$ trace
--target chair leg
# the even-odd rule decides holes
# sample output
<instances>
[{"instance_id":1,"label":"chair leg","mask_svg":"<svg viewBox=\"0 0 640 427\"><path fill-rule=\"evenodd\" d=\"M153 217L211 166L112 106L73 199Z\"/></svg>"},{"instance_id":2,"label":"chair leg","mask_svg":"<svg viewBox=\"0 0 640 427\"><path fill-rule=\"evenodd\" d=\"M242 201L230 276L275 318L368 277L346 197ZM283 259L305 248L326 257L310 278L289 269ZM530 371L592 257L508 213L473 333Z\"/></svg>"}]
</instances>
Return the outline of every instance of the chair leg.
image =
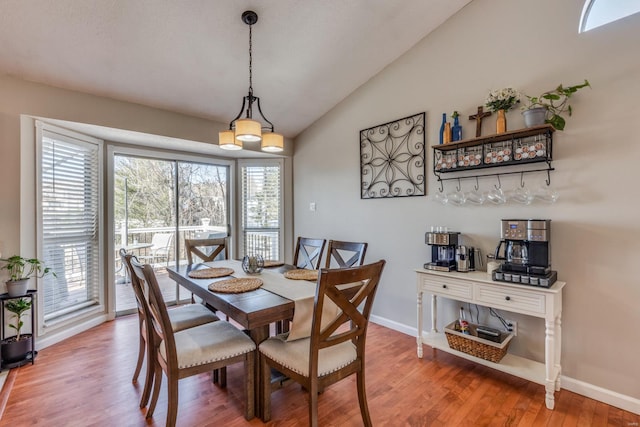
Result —
<instances>
[{"instance_id":1,"label":"chair leg","mask_svg":"<svg viewBox=\"0 0 640 427\"><path fill-rule=\"evenodd\" d=\"M155 371L154 380L154 384L153 392L150 405L145 418L152 418L157 402L159 395L161 385L162 377L162 369L157 363L154 370Z\"/></svg>"},{"instance_id":2,"label":"chair leg","mask_svg":"<svg viewBox=\"0 0 640 427\"><path fill-rule=\"evenodd\" d=\"M140 408L144 408L149 403L149 399L151 395L152 387L154 383L155 367L155 360L150 345L146 345L147 357L147 362L145 382L140 402Z\"/></svg>"},{"instance_id":3,"label":"chair leg","mask_svg":"<svg viewBox=\"0 0 640 427\"><path fill-rule=\"evenodd\" d=\"M139 321L139 347L137 363L133 376L132 381L134 384L137 383L138 377L141 371L142 366L146 350L146 343L142 328L144 327L143 321Z\"/></svg>"},{"instance_id":4,"label":"chair leg","mask_svg":"<svg viewBox=\"0 0 640 427\"><path fill-rule=\"evenodd\" d=\"M259 355L260 367L259 365L260 375L259 394L261 410L262 410L262 422L268 422L271 418L271 370L266 358L262 353L258 353Z\"/></svg>"},{"instance_id":5,"label":"chair leg","mask_svg":"<svg viewBox=\"0 0 640 427\"><path fill-rule=\"evenodd\" d=\"M168 376L167 382L168 396L168 401L167 416L166 427L175 427L177 418L178 406L178 378L174 376Z\"/></svg>"},{"instance_id":6,"label":"chair leg","mask_svg":"<svg viewBox=\"0 0 640 427\"><path fill-rule=\"evenodd\" d=\"M227 371L226 367L224 367L219 369L219 386L222 388L226 388L227 384L227 377L226 375Z\"/></svg>"},{"instance_id":7,"label":"chair leg","mask_svg":"<svg viewBox=\"0 0 640 427\"><path fill-rule=\"evenodd\" d=\"M367 427L371 427L372 425L369 413L367 401L366 396L365 382L364 373L364 368L356 373L357 379L357 384L358 396L359 404L364 425Z\"/></svg>"},{"instance_id":8,"label":"chair leg","mask_svg":"<svg viewBox=\"0 0 640 427\"><path fill-rule=\"evenodd\" d=\"M245 408L245 420L252 420L255 416L255 378L256 356L256 352L254 351L247 353L244 363L246 377L245 382L246 388L245 393L246 397ZM224 369L225 383L226 381L226 366Z\"/></svg>"},{"instance_id":9,"label":"chair leg","mask_svg":"<svg viewBox=\"0 0 640 427\"><path fill-rule=\"evenodd\" d=\"M311 380L309 386L309 425L312 427L318 427L318 386L317 381Z\"/></svg>"}]
</instances>

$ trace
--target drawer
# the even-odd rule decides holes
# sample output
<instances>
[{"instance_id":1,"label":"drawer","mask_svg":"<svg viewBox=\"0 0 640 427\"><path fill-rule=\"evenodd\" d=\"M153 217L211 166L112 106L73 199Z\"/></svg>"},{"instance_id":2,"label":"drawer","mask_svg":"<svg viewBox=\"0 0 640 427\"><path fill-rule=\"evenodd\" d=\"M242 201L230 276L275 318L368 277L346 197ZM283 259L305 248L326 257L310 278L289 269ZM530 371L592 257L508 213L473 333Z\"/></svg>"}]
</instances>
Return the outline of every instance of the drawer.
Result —
<instances>
[{"instance_id":1,"label":"drawer","mask_svg":"<svg viewBox=\"0 0 640 427\"><path fill-rule=\"evenodd\" d=\"M427 277L423 276L421 281L423 291L427 291L433 294L449 297L453 299L468 301L472 301L473 291L472 283L468 283L455 279L443 277L439 277L431 276Z\"/></svg>"},{"instance_id":2,"label":"drawer","mask_svg":"<svg viewBox=\"0 0 640 427\"><path fill-rule=\"evenodd\" d=\"M475 301L479 304L507 310L515 312L544 315L546 310L545 301L545 295L534 291L529 292L525 290L515 289L508 287L477 284L476 289Z\"/></svg>"}]
</instances>

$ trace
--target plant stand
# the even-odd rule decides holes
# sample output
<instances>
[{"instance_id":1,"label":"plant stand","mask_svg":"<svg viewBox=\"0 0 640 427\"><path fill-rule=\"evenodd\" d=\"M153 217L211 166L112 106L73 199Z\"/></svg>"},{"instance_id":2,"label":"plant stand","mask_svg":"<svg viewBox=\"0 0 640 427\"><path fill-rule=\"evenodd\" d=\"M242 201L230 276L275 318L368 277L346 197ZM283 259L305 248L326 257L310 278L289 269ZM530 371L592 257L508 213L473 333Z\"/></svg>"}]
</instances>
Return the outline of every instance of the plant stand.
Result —
<instances>
[{"instance_id":1,"label":"plant stand","mask_svg":"<svg viewBox=\"0 0 640 427\"><path fill-rule=\"evenodd\" d=\"M10 296L6 293L0 295L0 342L6 338L5 333L5 302L9 300L21 298L31 298L31 350L26 354L24 359L11 363L7 363L3 360L0 360L0 371L17 367L22 366L28 363L34 364L35 359L37 355L37 351L35 351L35 334L34 330L35 320L35 307L34 305L37 292L36 290L28 290L26 294L16 297Z\"/></svg>"}]
</instances>

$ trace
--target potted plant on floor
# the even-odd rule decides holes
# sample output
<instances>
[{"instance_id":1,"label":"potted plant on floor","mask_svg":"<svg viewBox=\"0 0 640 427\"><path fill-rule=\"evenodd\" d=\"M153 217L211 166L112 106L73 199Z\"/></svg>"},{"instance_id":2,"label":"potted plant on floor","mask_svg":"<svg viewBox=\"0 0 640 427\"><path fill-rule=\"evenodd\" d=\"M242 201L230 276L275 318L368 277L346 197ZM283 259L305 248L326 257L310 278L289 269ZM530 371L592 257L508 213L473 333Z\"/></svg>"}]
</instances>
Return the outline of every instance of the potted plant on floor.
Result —
<instances>
[{"instance_id":1,"label":"potted plant on floor","mask_svg":"<svg viewBox=\"0 0 640 427\"><path fill-rule=\"evenodd\" d=\"M553 90L545 92L536 97L525 95L529 103L522 107L525 124L527 128L540 125L547 123L551 124L555 129L561 131L565 129L566 121L561 115L567 113L570 117L572 114L572 107L568 103L569 98L580 89L586 87L591 87L589 82L585 79L584 83L566 87L561 84Z\"/></svg>"},{"instance_id":2,"label":"potted plant on floor","mask_svg":"<svg viewBox=\"0 0 640 427\"><path fill-rule=\"evenodd\" d=\"M14 320L14 323L10 323L8 326L16 331L16 336L5 338L1 343L1 355L3 364L19 362L26 359L27 355L32 349L32 334L22 334L22 328L24 324L23 317L32 305L32 301L25 298L17 298L9 300L5 303L6 310L12 313L11 320Z\"/></svg>"},{"instance_id":3,"label":"potted plant on floor","mask_svg":"<svg viewBox=\"0 0 640 427\"><path fill-rule=\"evenodd\" d=\"M15 255L5 259L1 259L5 264L0 269L4 269L8 270L10 276L9 280L5 282L9 296L14 297L25 295L27 292L29 279L32 277L42 278L49 273L55 275L50 268L44 266L44 263L36 258L27 259L19 255Z\"/></svg>"}]
</instances>

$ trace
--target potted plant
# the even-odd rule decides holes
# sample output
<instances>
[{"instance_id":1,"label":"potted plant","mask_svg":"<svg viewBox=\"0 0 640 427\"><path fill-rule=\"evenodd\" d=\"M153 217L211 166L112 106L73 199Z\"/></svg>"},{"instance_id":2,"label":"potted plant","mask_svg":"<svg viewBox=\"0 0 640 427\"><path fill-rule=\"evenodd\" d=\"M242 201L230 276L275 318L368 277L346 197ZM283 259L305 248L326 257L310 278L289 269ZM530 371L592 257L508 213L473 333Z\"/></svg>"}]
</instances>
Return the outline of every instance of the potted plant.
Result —
<instances>
[{"instance_id":1,"label":"potted plant","mask_svg":"<svg viewBox=\"0 0 640 427\"><path fill-rule=\"evenodd\" d=\"M5 363L14 363L25 359L28 353L32 348L32 334L22 334L21 332L24 322L22 319L24 315L32 306L32 301L25 298L9 299L5 304L6 310L12 313L12 318L15 322L9 324L9 327L16 330L16 336L6 338L2 341L1 350L2 361Z\"/></svg>"},{"instance_id":2,"label":"potted plant","mask_svg":"<svg viewBox=\"0 0 640 427\"><path fill-rule=\"evenodd\" d=\"M22 296L27 293L29 279L32 277L42 278L49 273L55 275L50 268L44 266L43 262L35 258L27 259L17 254L6 259L1 259L5 264L0 269L4 269L8 270L10 277L6 284L8 294L12 297Z\"/></svg>"},{"instance_id":3,"label":"potted plant","mask_svg":"<svg viewBox=\"0 0 640 427\"><path fill-rule=\"evenodd\" d=\"M548 123L552 125L555 129L561 131L565 129L566 121L561 115L567 113L570 117L572 114L572 107L568 103L569 98L580 89L586 87L591 87L589 82L585 79L584 83L566 87L561 84L553 90L547 91L536 97L525 95L529 103L522 107L526 127L531 127Z\"/></svg>"}]
</instances>

